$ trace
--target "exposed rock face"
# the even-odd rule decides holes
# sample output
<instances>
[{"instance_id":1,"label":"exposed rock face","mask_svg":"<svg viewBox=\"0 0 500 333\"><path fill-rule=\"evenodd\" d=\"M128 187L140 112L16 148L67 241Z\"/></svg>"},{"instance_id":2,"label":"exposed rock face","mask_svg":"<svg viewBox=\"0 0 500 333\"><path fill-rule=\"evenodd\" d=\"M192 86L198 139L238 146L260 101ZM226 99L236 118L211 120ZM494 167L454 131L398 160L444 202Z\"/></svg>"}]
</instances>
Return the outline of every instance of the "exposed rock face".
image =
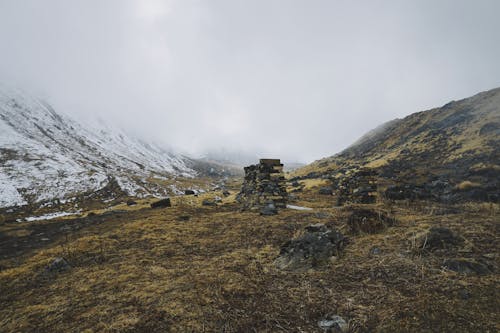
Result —
<instances>
[{"instance_id":1,"label":"exposed rock face","mask_svg":"<svg viewBox=\"0 0 500 333\"><path fill-rule=\"evenodd\" d=\"M306 233L300 237L289 241L282 246L280 256L276 259L275 264L279 269L288 270L306 270L312 268L317 268L330 262L333 256L337 256L345 245L346 239L340 232L329 228L322 224L317 224L306 227Z\"/></svg>"},{"instance_id":2,"label":"exposed rock face","mask_svg":"<svg viewBox=\"0 0 500 333\"><path fill-rule=\"evenodd\" d=\"M244 209L252 209L250 208L260 209L271 204L278 208L285 208L287 203L288 197L286 189L286 184L283 172L283 164L281 164L279 159L261 159L259 164L249 166L244 168L245 172L244 182L241 190L237 197L238 202L242 204Z\"/></svg>"}]
</instances>

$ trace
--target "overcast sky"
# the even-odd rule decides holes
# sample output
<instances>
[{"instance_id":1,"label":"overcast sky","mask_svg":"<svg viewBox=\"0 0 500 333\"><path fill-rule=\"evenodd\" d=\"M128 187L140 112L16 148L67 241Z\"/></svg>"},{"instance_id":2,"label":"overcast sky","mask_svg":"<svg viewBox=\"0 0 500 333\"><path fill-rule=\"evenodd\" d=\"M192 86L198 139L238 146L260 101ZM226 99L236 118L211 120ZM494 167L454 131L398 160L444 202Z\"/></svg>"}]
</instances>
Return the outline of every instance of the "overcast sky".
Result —
<instances>
[{"instance_id":1,"label":"overcast sky","mask_svg":"<svg viewBox=\"0 0 500 333\"><path fill-rule=\"evenodd\" d=\"M211 150L226 149L305 162L336 154L367 131L388 120L444 104L450 100L464 98L478 92L500 86L500 1L462 0L327 1L217 0L196 1L182 0L0 0L0 80L5 84L24 88L48 100L60 112L79 117L100 117L148 139L164 142L178 151L198 154Z\"/></svg>"}]
</instances>

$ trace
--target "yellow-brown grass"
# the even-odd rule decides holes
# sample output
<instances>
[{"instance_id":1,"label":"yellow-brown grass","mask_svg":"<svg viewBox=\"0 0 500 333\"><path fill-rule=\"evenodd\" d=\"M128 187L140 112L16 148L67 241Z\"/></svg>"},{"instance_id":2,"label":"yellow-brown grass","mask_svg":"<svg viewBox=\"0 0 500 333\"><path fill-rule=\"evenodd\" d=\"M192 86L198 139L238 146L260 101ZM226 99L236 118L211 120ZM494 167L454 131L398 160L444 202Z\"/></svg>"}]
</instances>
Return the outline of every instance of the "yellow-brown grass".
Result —
<instances>
[{"instance_id":1,"label":"yellow-brown grass","mask_svg":"<svg viewBox=\"0 0 500 333\"><path fill-rule=\"evenodd\" d=\"M320 332L316 322L328 314L339 314L349 321L349 332L473 332L498 330L498 275L463 276L440 269L443 259L460 253L448 253L444 256L419 254L414 251L416 235L434 225L446 226L463 235L473 246L471 252L459 254L480 257L484 254L498 253L498 236L494 229L499 215L479 209L460 208L460 213L435 215L431 209L414 210L410 207L395 205L382 207L398 219L398 223L382 233L370 235L348 235L349 241L344 253L334 262L322 269L299 273L278 271L273 264L283 243L302 232L306 224L322 222L348 233L345 221L352 207L333 208L333 197L317 195L314 187L299 194L298 203L315 208L312 212L285 210L273 217L262 217L252 212L241 212L231 197L217 207L202 207L200 201L203 197L175 197L172 208L150 209L144 201L130 212L104 220L50 241L45 247L28 251L0 263L4 267L0 272L0 332L246 332ZM54 258L64 256L73 267L67 272L45 274L45 268ZM380 249L380 255L369 254L373 246ZM189 221L177 220L180 215L190 215ZM29 225L23 223L15 226L29 231ZM461 296L465 291L469 296L466 300ZM368 208L374 205L357 205Z\"/></svg>"}]
</instances>

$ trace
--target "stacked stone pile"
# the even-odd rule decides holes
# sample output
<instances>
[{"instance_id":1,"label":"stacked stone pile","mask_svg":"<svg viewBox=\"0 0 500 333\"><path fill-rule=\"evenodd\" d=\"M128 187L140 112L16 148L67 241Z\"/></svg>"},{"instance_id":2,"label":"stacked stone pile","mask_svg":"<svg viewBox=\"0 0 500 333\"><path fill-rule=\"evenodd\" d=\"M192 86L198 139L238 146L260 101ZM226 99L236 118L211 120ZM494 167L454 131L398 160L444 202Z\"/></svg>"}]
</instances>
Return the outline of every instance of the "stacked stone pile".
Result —
<instances>
[{"instance_id":1,"label":"stacked stone pile","mask_svg":"<svg viewBox=\"0 0 500 333\"><path fill-rule=\"evenodd\" d=\"M260 159L260 164L252 165L244 168L245 174L244 181L241 192L238 194L237 199L243 206L246 209L256 208L257 209L271 204L278 208L285 208L287 203L288 195L287 195L285 178L283 172L283 166L279 159Z\"/></svg>"},{"instance_id":2,"label":"stacked stone pile","mask_svg":"<svg viewBox=\"0 0 500 333\"><path fill-rule=\"evenodd\" d=\"M351 175L347 176L340 181L338 188L338 205L342 205L346 202L367 204L376 202L377 192L377 178L376 180L377 173L371 169L364 168Z\"/></svg>"}]
</instances>

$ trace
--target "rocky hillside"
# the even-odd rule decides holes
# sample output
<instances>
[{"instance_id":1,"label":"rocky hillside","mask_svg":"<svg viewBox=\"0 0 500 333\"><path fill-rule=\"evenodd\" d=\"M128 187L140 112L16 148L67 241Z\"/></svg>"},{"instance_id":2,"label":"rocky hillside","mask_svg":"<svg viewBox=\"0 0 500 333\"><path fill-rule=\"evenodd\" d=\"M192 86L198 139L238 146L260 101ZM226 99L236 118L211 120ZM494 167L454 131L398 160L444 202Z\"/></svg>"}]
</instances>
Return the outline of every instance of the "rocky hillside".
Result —
<instances>
[{"instance_id":1,"label":"rocky hillside","mask_svg":"<svg viewBox=\"0 0 500 333\"><path fill-rule=\"evenodd\" d=\"M378 127L361 138L351 146L337 155L317 161L296 173L300 177L336 177L339 171L343 174L349 170L365 167L375 170L383 178L410 189L417 187L423 196L435 196L439 199L445 200L465 199L495 201L499 200L500 150L500 87L459 101L453 101L439 108L412 114L406 118L393 120Z\"/></svg>"},{"instance_id":2,"label":"rocky hillside","mask_svg":"<svg viewBox=\"0 0 500 333\"><path fill-rule=\"evenodd\" d=\"M0 198L0 207L22 205L54 199L64 200L77 194L93 192L105 188L135 196L153 195L163 195L178 191L174 186L164 186L165 182L176 177L194 177L202 173L220 173L222 168L172 153L159 146L142 141L106 124L84 125L56 112L48 103L18 91L3 89L0 92L0 187L2 194ZM163 182L163 186L157 185Z\"/></svg>"}]
</instances>

